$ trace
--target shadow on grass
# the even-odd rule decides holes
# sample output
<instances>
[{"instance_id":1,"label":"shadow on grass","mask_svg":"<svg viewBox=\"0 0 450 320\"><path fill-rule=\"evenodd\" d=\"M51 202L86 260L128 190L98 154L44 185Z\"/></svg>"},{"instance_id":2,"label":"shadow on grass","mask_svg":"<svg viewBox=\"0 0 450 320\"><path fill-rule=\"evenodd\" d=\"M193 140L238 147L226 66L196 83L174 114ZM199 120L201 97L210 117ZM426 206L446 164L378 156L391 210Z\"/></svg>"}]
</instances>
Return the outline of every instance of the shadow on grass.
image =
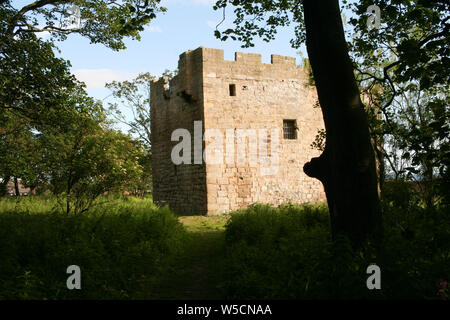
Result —
<instances>
[{"instance_id":1,"label":"shadow on grass","mask_svg":"<svg viewBox=\"0 0 450 320\"><path fill-rule=\"evenodd\" d=\"M224 236L225 224L228 218L225 216L210 217L200 216L183 216L178 218L185 226L188 232L183 253L176 258L175 262L159 280L154 293L153 299L186 300L204 300L223 299L225 295L222 288L223 270L225 266L224 259Z\"/></svg>"}]
</instances>

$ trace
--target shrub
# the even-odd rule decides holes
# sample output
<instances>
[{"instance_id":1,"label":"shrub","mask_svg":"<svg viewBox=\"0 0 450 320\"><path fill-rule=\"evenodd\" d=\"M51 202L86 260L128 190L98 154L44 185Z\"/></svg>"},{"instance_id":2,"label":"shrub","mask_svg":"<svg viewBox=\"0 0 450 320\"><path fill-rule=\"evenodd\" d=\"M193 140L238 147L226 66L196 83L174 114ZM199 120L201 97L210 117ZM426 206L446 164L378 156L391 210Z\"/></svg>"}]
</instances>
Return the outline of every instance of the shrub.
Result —
<instances>
[{"instance_id":1,"label":"shrub","mask_svg":"<svg viewBox=\"0 0 450 320\"><path fill-rule=\"evenodd\" d=\"M152 294L153 286L159 275L183 248L184 228L168 208L157 208L148 200L117 201L98 207L93 211L77 215L66 215L57 211L33 212L26 202L31 201L38 204L39 200L24 199L24 210L0 211L0 299L110 299L145 298ZM65 271L69 265L79 265L81 270L81 290L67 290L66 281L69 275ZM45 205L37 205L38 209Z\"/></svg>"},{"instance_id":2,"label":"shrub","mask_svg":"<svg viewBox=\"0 0 450 320\"><path fill-rule=\"evenodd\" d=\"M227 271L225 275L225 285L229 298L246 299L341 299L438 298L439 284L450 278L450 239L449 216L443 208L426 209L408 204L408 210L403 210L403 206L396 207L393 202L384 203L384 219L385 233L381 251L377 251L372 244L368 243L358 250L353 249L347 238L340 238L332 243L327 206L302 206L286 205L276 208L266 205L256 205L246 210L237 211L232 214L226 229L226 251ZM371 263L375 263L381 268L382 290L368 290L366 284L367 277L366 270Z\"/></svg>"}]
</instances>

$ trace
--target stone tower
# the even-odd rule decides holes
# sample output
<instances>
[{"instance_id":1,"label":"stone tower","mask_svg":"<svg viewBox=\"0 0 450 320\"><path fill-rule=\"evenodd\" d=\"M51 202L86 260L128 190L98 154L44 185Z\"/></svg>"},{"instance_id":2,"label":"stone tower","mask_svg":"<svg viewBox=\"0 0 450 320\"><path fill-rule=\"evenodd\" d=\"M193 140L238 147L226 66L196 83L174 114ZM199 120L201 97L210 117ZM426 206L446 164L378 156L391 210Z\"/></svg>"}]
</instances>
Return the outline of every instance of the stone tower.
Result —
<instances>
[{"instance_id":1,"label":"stone tower","mask_svg":"<svg viewBox=\"0 0 450 320\"><path fill-rule=\"evenodd\" d=\"M325 201L324 188L318 180L307 177L303 172L303 164L320 153L310 147L323 123L321 109L316 107L317 97L315 88L309 84L307 74L303 68L295 66L295 58L271 55L271 64L263 64L259 54L235 53L235 61L224 60L224 50L201 48L180 54L177 75L169 82L165 77L153 82L151 86L151 114L153 193L155 203L168 204L176 212L182 214L219 214L245 207L256 202L278 205L287 202L296 203ZM183 141L190 148L184 148L180 154L188 156L189 160L179 164L173 161L174 148ZM190 142L185 140L173 135L177 128L189 133Z\"/></svg>"}]
</instances>

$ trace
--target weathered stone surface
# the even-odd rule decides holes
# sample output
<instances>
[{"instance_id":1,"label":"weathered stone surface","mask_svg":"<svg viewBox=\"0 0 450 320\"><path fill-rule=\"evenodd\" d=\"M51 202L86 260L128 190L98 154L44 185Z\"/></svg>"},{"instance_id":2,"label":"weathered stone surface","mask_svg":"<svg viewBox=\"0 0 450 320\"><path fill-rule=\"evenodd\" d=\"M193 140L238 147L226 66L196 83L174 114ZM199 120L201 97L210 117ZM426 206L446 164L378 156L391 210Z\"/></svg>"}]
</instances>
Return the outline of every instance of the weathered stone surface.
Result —
<instances>
[{"instance_id":1,"label":"weathered stone surface","mask_svg":"<svg viewBox=\"0 0 450 320\"><path fill-rule=\"evenodd\" d=\"M305 69L295 66L295 58L272 55L271 64L262 64L260 54L235 53L235 61L224 60L224 50L201 48L180 54L178 74L169 84L163 79L153 82L151 88L151 115L154 197L155 202L168 204L177 212L184 214L209 214L222 213L245 207L255 202L270 203L276 205L286 202L298 203L324 201L325 197L322 184L317 180L307 177L303 172L303 164L320 153L310 147L318 130L324 126L320 109L314 107L317 97L315 88L309 85ZM203 129L218 129L223 135L223 164L172 164L171 152L177 141L171 142L171 133L178 128L188 129L191 134L191 163L194 163L194 121L202 121ZM249 160L263 153L260 149L261 141L266 144L268 156L274 152L272 129L277 131L279 138L279 167L274 173L267 174L259 158L256 164ZM257 150L252 150L244 138L239 145L234 136L240 130L256 130L260 135L263 129L266 134L257 144ZM297 120L297 139L283 139L283 120ZM246 153L245 163L238 163L237 154L228 154L230 147L235 152ZM235 85L235 96L230 96L230 85ZM208 146L211 141L203 141L202 147Z\"/></svg>"}]
</instances>

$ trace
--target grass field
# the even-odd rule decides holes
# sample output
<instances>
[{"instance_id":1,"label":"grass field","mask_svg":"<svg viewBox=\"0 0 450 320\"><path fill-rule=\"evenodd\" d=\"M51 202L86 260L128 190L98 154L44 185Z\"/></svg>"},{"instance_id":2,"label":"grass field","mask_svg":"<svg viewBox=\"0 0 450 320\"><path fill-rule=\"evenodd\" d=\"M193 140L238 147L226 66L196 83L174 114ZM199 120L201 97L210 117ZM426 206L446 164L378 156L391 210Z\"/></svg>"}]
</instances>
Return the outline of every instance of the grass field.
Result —
<instances>
[{"instance_id":1,"label":"grass field","mask_svg":"<svg viewBox=\"0 0 450 320\"><path fill-rule=\"evenodd\" d=\"M99 205L81 215L65 215L54 197L0 198L0 299L208 299L221 298L220 281L221 260L223 256L224 232L227 216L208 217L196 216L178 218L166 208L156 208L151 198L121 197L104 197ZM70 265L80 265L82 277L82 290L68 290L66 286L66 268Z\"/></svg>"},{"instance_id":2,"label":"grass field","mask_svg":"<svg viewBox=\"0 0 450 320\"><path fill-rule=\"evenodd\" d=\"M65 215L53 197L0 198L0 299L275 299L389 299L393 298L444 299L448 298L448 288L443 286L450 278L450 221L448 213L443 209L425 209L415 205L399 207L391 203L384 205L385 236L381 256L370 245L357 251L353 250L346 239L332 243L330 237L328 210L326 205L284 205L278 208L260 204L228 215L212 216L176 216L167 208L157 208L151 198L119 197L104 197L99 205L80 215ZM382 290L371 291L366 288L366 267L373 262L382 269ZM66 270L69 265L80 265L82 290L68 290L66 286L67 275Z\"/></svg>"}]
</instances>

